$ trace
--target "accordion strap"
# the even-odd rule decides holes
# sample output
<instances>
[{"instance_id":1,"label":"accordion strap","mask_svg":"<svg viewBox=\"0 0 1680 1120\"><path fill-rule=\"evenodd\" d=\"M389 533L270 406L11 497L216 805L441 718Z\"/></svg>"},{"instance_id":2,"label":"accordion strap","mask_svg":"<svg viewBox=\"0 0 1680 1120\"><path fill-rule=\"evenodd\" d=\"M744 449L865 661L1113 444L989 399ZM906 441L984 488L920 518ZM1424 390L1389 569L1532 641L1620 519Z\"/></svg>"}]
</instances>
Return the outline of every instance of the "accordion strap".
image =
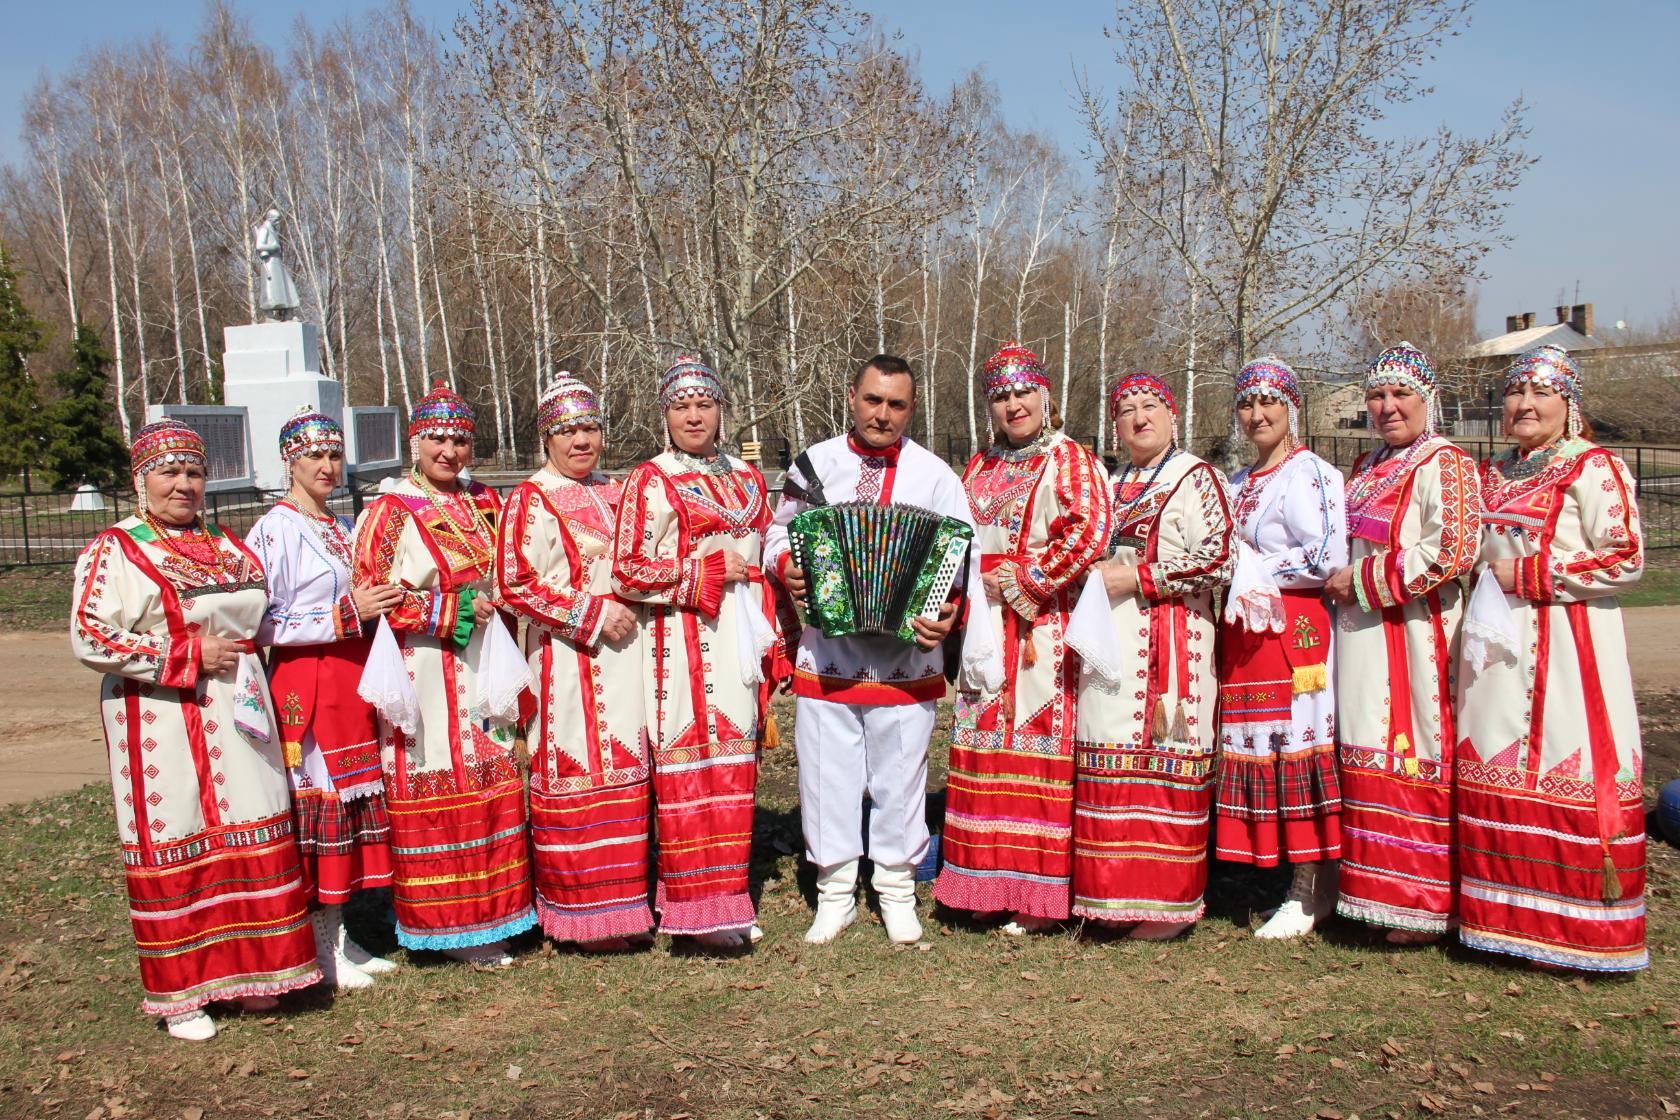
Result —
<instances>
[{"instance_id":1,"label":"accordion strap","mask_svg":"<svg viewBox=\"0 0 1680 1120\"><path fill-rule=\"evenodd\" d=\"M828 505L822 482L810 457L808 451L803 451L796 458L793 464L805 481L801 484L784 477L783 493L814 507Z\"/></svg>"}]
</instances>

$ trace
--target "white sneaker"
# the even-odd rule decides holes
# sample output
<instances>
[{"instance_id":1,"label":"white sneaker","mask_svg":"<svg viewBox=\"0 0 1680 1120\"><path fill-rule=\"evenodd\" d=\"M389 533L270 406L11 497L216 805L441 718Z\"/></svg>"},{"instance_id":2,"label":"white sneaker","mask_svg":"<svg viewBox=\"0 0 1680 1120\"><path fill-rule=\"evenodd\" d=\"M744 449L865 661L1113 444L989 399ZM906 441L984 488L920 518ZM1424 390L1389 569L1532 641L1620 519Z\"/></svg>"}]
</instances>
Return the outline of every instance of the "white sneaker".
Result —
<instances>
[{"instance_id":1,"label":"white sneaker","mask_svg":"<svg viewBox=\"0 0 1680 1120\"><path fill-rule=\"evenodd\" d=\"M858 861L854 859L825 869L821 869L817 881L817 909L811 925L804 936L805 942L813 944L825 944L833 940L857 918L856 892Z\"/></svg>"},{"instance_id":2,"label":"white sneaker","mask_svg":"<svg viewBox=\"0 0 1680 1120\"><path fill-rule=\"evenodd\" d=\"M1173 939L1187 932L1194 926L1195 922L1147 921L1134 926L1129 935L1132 939L1151 941L1164 941Z\"/></svg>"},{"instance_id":3,"label":"white sneaker","mask_svg":"<svg viewBox=\"0 0 1680 1120\"><path fill-rule=\"evenodd\" d=\"M924 932L916 912L916 892L913 865L886 866L876 863L872 879L878 896L882 921L890 940L901 945L919 941Z\"/></svg>"},{"instance_id":4,"label":"white sneaker","mask_svg":"<svg viewBox=\"0 0 1680 1120\"><path fill-rule=\"evenodd\" d=\"M1010 920L998 928L1005 934L1012 937L1023 937L1030 934L1054 932L1059 924L1053 919L1043 918L1021 914L1017 914Z\"/></svg>"},{"instance_id":5,"label":"white sneaker","mask_svg":"<svg viewBox=\"0 0 1680 1120\"><path fill-rule=\"evenodd\" d=\"M190 1041L208 1041L217 1035L217 1028L212 1018L203 1009L165 1017L166 1032L173 1038Z\"/></svg>"},{"instance_id":6,"label":"white sneaker","mask_svg":"<svg viewBox=\"0 0 1680 1120\"><path fill-rule=\"evenodd\" d=\"M512 965L513 959L509 953L505 942L497 941L487 944L444 949L444 955L454 960L480 967L491 968L504 968Z\"/></svg>"},{"instance_id":7,"label":"white sneaker","mask_svg":"<svg viewBox=\"0 0 1680 1120\"><path fill-rule=\"evenodd\" d=\"M364 989L374 985L373 978L360 970L344 953L341 948L343 938L342 913L338 904L318 907L309 915L317 951L317 958L325 981L338 990Z\"/></svg>"},{"instance_id":8,"label":"white sneaker","mask_svg":"<svg viewBox=\"0 0 1680 1120\"><path fill-rule=\"evenodd\" d=\"M1298 938L1312 931L1316 920L1300 901L1291 899L1284 902L1274 913L1271 918L1254 933L1255 939L1289 939Z\"/></svg>"},{"instance_id":9,"label":"white sneaker","mask_svg":"<svg viewBox=\"0 0 1680 1120\"><path fill-rule=\"evenodd\" d=\"M765 935L761 927L755 922L746 931L745 938L748 943L756 944L762 941Z\"/></svg>"}]
</instances>

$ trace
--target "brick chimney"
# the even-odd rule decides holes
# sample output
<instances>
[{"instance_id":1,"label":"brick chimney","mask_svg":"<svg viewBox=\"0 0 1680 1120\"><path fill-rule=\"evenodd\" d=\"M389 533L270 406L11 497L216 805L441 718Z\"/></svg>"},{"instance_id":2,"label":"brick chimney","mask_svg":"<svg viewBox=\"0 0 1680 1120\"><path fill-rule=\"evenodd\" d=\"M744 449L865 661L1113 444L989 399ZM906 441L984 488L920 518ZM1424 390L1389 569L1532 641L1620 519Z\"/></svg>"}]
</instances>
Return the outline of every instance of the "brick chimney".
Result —
<instances>
[{"instance_id":1,"label":"brick chimney","mask_svg":"<svg viewBox=\"0 0 1680 1120\"><path fill-rule=\"evenodd\" d=\"M1514 333L1522 329L1522 315L1508 315L1505 320L1505 327L1506 333Z\"/></svg>"},{"instance_id":2,"label":"brick chimney","mask_svg":"<svg viewBox=\"0 0 1680 1120\"><path fill-rule=\"evenodd\" d=\"M1532 312L1524 312L1522 316L1522 324L1521 329L1531 329L1535 324L1536 314Z\"/></svg>"},{"instance_id":3,"label":"brick chimney","mask_svg":"<svg viewBox=\"0 0 1680 1120\"><path fill-rule=\"evenodd\" d=\"M1559 324L1564 324L1570 322L1570 308L1565 305L1557 305L1555 308L1555 316L1554 325Z\"/></svg>"},{"instance_id":4,"label":"brick chimney","mask_svg":"<svg viewBox=\"0 0 1680 1120\"><path fill-rule=\"evenodd\" d=\"M1593 330L1593 307L1591 303L1574 305L1570 310L1569 323L1573 329L1581 335L1591 337Z\"/></svg>"}]
</instances>

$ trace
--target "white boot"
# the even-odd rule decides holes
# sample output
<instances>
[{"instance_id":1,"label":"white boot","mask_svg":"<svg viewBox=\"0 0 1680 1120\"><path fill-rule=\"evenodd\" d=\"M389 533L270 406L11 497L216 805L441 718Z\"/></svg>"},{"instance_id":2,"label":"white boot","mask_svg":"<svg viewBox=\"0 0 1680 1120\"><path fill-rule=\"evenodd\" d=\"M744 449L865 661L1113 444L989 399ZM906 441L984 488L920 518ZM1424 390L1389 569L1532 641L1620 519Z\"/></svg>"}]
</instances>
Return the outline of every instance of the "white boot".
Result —
<instances>
[{"instance_id":1,"label":"white boot","mask_svg":"<svg viewBox=\"0 0 1680 1120\"><path fill-rule=\"evenodd\" d=\"M367 988L374 984L373 978L359 970L355 964L347 958L340 947L343 938L342 911L339 905L325 905L312 912L310 918L317 949L317 956L325 981L338 990Z\"/></svg>"},{"instance_id":2,"label":"white boot","mask_svg":"<svg viewBox=\"0 0 1680 1120\"><path fill-rule=\"evenodd\" d=\"M166 1016L165 1021L167 1033L173 1038L190 1041L208 1041L218 1033L213 1019L203 1009L194 1011Z\"/></svg>"},{"instance_id":3,"label":"white boot","mask_svg":"<svg viewBox=\"0 0 1680 1120\"><path fill-rule=\"evenodd\" d=\"M878 896L882 920L889 938L896 943L907 944L921 940L923 930L916 913L915 866L909 864L893 866L875 864L872 880Z\"/></svg>"},{"instance_id":4,"label":"white boot","mask_svg":"<svg viewBox=\"0 0 1680 1120\"><path fill-rule=\"evenodd\" d=\"M350 938L347 928L341 920L338 926L338 936L337 947L341 955L360 971L370 976L374 976L394 971L399 967L396 963L375 955Z\"/></svg>"},{"instance_id":5,"label":"white boot","mask_svg":"<svg viewBox=\"0 0 1680 1120\"><path fill-rule=\"evenodd\" d=\"M821 869L817 881L818 902L815 917L804 938L807 943L824 944L833 940L857 918L857 908L855 895L858 873L858 860L855 859Z\"/></svg>"},{"instance_id":6,"label":"white boot","mask_svg":"<svg viewBox=\"0 0 1680 1120\"><path fill-rule=\"evenodd\" d=\"M1289 898L1276 910L1271 918L1254 933L1255 939L1295 939L1311 932L1315 924L1315 917L1302 902Z\"/></svg>"}]
</instances>

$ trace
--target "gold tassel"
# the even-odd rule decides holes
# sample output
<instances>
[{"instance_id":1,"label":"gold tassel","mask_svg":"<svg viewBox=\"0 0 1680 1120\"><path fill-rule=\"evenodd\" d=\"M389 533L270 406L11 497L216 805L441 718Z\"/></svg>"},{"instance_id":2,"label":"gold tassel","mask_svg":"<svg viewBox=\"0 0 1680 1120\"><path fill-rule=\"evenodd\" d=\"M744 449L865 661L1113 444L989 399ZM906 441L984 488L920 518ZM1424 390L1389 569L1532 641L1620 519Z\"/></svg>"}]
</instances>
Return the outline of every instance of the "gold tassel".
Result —
<instances>
[{"instance_id":1,"label":"gold tassel","mask_svg":"<svg viewBox=\"0 0 1680 1120\"><path fill-rule=\"evenodd\" d=\"M302 765L302 743L283 739L282 748L284 765L289 768L294 768Z\"/></svg>"},{"instance_id":2,"label":"gold tassel","mask_svg":"<svg viewBox=\"0 0 1680 1120\"><path fill-rule=\"evenodd\" d=\"M778 725L774 712L767 708L763 725L760 732L759 743L762 750L776 750L781 744Z\"/></svg>"},{"instance_id":3,"label":"gold tassel","mask_svg":"<svg viewBox=\"0 0 1680 1120\"><path fill-rule=\"evenodd\" d=\"M1622 896L1622 891L1619 880L1619 873L1613 861L1608 842L1604 842L1603 847L1602 876L1601 895L1605 902L1614 902L1620 900Z\"/></svg>"},{"instance_id":4,"label":"gold tassel","mask_svg":"<svg viewBox=\"0 0 1680 1120\"><path fill-rule=\"evenodd\" d=\"M1292 670L1292 684L1293 694L1298 695L1325 690L1328 686L1326 663L1296 667Z\"/></svg>"},{"instance_id":5,"label":"gold tassel","mask_svg":"<svg viewBox=\"0 0 1680 1120\"><path fill-rule=\"evenodd\" d=\"M1408 736L1404 733L1399 733L1395 739L1395 746L1396 752L1402 755L1402 765L1404 773L1410 777L1417 777L1420 772L1419 761L1412 749Z\"/></svg>"},{"instance_id":6,"label":"gold tassel","mask_svg":"<svg viewBox=\"0 0 1680 1120\"><path fill-rule=\"evenodd\" d=\"M1030 668L1036 665L1037 661L1036 647L1030 632L1023 640L1023 654L1022 659L1025 666Z\"/></svg>"},{"instance_id":7,"label":"gold tassel","mask_svg":"<svg viewBox=\"0 0 1680 1120\"><path fill-rule=\"evenodd\" d=\"M1188 742L1189 738L1184 702L1180 700L1176 708L1169 733L1170 741L1183 744Z\"/></svg>"}]
</instances>

